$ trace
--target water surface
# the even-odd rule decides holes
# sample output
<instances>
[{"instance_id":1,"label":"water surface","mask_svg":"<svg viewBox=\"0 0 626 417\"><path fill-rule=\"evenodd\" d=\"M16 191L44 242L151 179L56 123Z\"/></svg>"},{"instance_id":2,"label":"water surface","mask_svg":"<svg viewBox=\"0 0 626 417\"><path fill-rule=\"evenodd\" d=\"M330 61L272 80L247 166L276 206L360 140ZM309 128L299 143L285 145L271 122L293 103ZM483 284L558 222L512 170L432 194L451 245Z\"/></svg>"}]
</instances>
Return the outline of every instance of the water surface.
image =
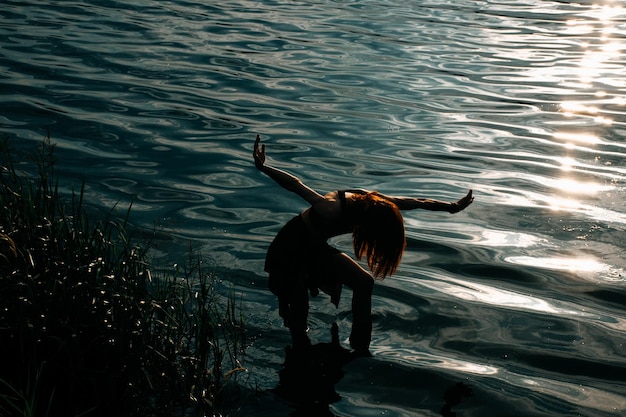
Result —
<instances>
[{"instance_id":1,"label":"water surface","mask_svg":"<svg viewBox=\"0 0 626 417\"><path fill-rule=\"evenodd\" d=\"M272 395L289 338L280 320L262 268L265 249L282 224L306 205L255 170L250 153L256 133L263 135L271 164L295 173L320 193L344 187L366 187L386 193L456 200L473 188L477 201L465 211L456 215L428 212L406 212L408 247L399 273L375 286L373 358L350 362L335 389L341 397L329 410L340 416L439 416L445 392L460 382L472 387L474 394L452 408L460 416L618 416L626 412L626 321L624 152L626 131L626 10L620 1L328 1L231 1L213 4L199 1L72 2L8 1L0 12L0 130L20 148L33 149L49 131L57 147L57 172L76 188L85 177L90 204L106 212L117 203L122 212L133 201L133 224L162 232L154 256L163 262L181 262L189 244L213 259L221 275L241 295L250 332L247 360L249 380L265 394L259 403L242 404L241 415L289 415L294 406ZM350 329L348 292L337 311L322 296L312 302L311 335L316 342L328 341L330 324L337 320L343 345ZM337 238L333 243L349 251L349 238Z\"/></svg>"}]
</instances>

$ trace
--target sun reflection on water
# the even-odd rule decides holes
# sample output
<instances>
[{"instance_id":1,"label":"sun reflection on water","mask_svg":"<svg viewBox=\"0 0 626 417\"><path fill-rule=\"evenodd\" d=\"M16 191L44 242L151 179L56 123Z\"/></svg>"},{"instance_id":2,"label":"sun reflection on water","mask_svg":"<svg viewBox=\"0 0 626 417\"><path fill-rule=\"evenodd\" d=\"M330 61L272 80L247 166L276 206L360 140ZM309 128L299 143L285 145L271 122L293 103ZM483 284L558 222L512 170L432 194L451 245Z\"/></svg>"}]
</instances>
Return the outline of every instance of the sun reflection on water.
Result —
<instances>
[{"instance_id":1,"label":"sun reflection on water","mask_svg":"<svg viewBox=\"0 0 626 417\"><path fill-rule=\"evenodd\" d=\"M621 100L606 93L606 86L617 87L626 87L626 77L620 76L623 68L622 56L626 45L621 42L625 10L619 2L607 0L601 4L596 4L586 13L568 21L564 30L576 39L581 52L575 57L567 60L567 75L562 84L570 91L559 104L559 112L568 119L567 128L555 130L552 135L553 139L563 144L564 154L561 159L560 175L547 183L554 191L547 199L550 208L557 211L567 209L579 209L585 205L584 199L596 196L601 193L609 193L615 189L615 182L598 181L597 171L576 169L576 158L580 158L580 152L591 153L595 150L600 154L605 146L623 147L623 144L613 143L603 138L605 131L615 123L614 114L609 108ZM561 75L565 74L563 65L555 65L551 70ZM597 154L593 158L596 163L598 159Z\"/></svg>"},{"instance_id":2,"label":"sun reflection on water","mask_svg":"<svg viewBox=\"0 0 626 417\"><path fill-rule=\"evenodd\" d=\"M568 21L564 32L574 35L579 41L579 47L583 50L572 73L580 83L571 93L589 93L589 90L596 90L592 93L596 99L606 99L607 94L599 85L607 85L618 88L626 86L626 81L620 73L623 67L622 58L625 45L621 40L623 36L621 27L626 10L616 1L609 1L604 4L596 4L582 16ZM576 115L589 115L594 116L599 124L612 124L612 119L602 112L601 108L594 104L567 98L561 105L561 111L570 117Z\"/></svg>"},{"instance_id":3,"label":"sun reflection on water","mask_svg":"<svg viewBox=\"0 0 626 417\"><path fill-rule=\"evenodd\" d=\"M560 105L560 109L566 117L572 118L578 115L587 115L593 117L593 122L599 125L604 125L608 126L613 124L613 119L607 116L599 114L601 111L599 107L595 105L591 105L575 101L563 101ZM595 143L598 141L593 141L590 143Z\"/></svg>"},{"instance_id":4,"label":"sun reflection on water","mask_svg":"<svg viewBox=\"0 0 626 417\"><path fill-rule=\"evenodd\" d=\"M520 256L508 257L507 261L515 264L540 268L585 273L598 273L606 270L610 267L606 264L593 257L567 257L563 256L555 257L542 257Z\"/></svg>"}]
</instances>

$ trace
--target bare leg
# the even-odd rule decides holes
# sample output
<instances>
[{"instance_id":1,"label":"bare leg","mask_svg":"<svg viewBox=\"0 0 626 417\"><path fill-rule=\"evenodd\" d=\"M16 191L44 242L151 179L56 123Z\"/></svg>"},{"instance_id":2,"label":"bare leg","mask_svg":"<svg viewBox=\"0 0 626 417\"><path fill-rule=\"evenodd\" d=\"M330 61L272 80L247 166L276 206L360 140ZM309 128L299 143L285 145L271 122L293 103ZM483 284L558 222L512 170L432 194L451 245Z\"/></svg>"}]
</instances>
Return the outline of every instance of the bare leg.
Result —
<instances>
[{"instance_id":1,"label":"bare leg","mask_svg":"<svg viewBox=\"0 0 626 417\"><path fill-rule=\"evenodd\" d=\"M308 348L311 344L307 335L308 323L307 323L309 308L309 297L307 287L297 287L290 291L288 302L288 317L289 327L292 338L293 349Z\"/></svg>"},{"instance_id":2,"label":"bare leg","mask_svg":"<svg viewBox=\"0 0 626 417\"><path fill-rule=\"evenodd\" d=\"M292 338L292 347L295 349L310 347L310 341L307 335L308 326L307 322L309 307L308 291L302 280L287 275L274 273L269 276L269 289L278 297L279 307L279 313L283 320L285 326L289 328Z\"/></svg>"},{"instance_id":3,"label":"bare leg","mask_svg":"<svg viewBox=\"0 0 626 417\"><path fill-rule=\"evenodd\" d=\"M350 287L353 293L352 300L352 307L353 323L350 338L351 347L358 353L366 356L370 355L368 350L371 339L372 326L371 311L371 301L373 290L374 280L371 274L348 256L344 254L339 254L329 258L329 266L332 271L333 275L336 274L341 283Z\"/></svg>"}]
</instances>

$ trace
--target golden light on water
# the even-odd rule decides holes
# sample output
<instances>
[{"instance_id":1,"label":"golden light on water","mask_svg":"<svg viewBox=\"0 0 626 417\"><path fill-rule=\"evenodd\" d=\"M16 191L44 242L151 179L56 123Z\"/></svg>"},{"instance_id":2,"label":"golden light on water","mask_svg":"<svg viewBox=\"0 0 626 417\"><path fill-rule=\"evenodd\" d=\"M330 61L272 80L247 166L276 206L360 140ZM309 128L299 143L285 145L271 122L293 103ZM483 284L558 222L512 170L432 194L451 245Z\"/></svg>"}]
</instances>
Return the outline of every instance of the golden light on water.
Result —
<instances>
[{"instance_id":1,"label":"golden light on water","mask_svg":"<svg viewBox=\"0 0 626 417\"><path fill-rule=\"evenodd\" d=\"M584 115L593 116L595 123L602 125L611 125L613 122L613 120L605 115L601 115L601 111L599 107L594 105L589 105L584 103L573 101L565 101L561 103L560 108L564 115L568 117L574 117L577 115ZM597 93L595 97L602 97L602 93Z\"/></svg>"},{"instance_id":2,"label":"golden light on water","mask_svg":"<svg viewBox=\"0 0 626 417\"><path fill-rule=\"evenodd\" d=\"M608 144L601 136L605 129L614 123L613 112L607 110L607 106L623 105L625 98L606 93L617 88L626 88L626 79L623 75L623 62L622 58L626 45L622 40L622 24L626 11L618 0L606 0L599 4L594 5L586 13L568 21L565 30L578 44L580 51L577 56L572 56L566 67L559 65L552 69L562 74L566 80L562 85L567 87L571 94L565 95L558 109L569 121L567 130L557 130L552 136L564 145L564 149L576 149L582 146L586 147ZM606 188L601 186L594 186L588 179L578 185L574 179L568 176L572 165L564 164L562 168L563 176L560 180L559 189L567 193L595 193Z\"/></svg>"},{"instance_id":3,"label":"golden light on water","mask_svg":"<svg viewBox=\"0 0 626 417\"><path fill-rule=\"evenodd\" d=\"M564 101L561 105L561 110L567 114L565 115L584 114L595 115L599 113L599 108L595 106L591 106L576 102L572 101Z\"/></svg>"},{"instance_id":4,"label":"golden light on water","mask_svg":"<svg viewBox=\"0 0 626 417\"><path fill-rule=\"evenodd\" d=\"M611 60L620 58L621 50L623 49L623 45L600 37L600 41L604 39L607 42L597 47L593 48L590 46L584 53L577 72L580 80L583 84L592 85L594 82L599 81L609 84L613 84L619 81L610 78L602 79L598 79L598 73L603 70L607 70L609 73L618 65L617 63L611 64Z\"/></svg>"},{"instance_id":5,"label":"golden light on water","mask_svg":"<svg viewBox=\"0 0 626 417\"><path fill-rule=\"evenodd\" d=\"M557 180L549 181L553 187L567 194L577 194L594 195L602 191L609 191L615 187L602 185L591 181L580 181L568 178L555 179Z\"/></svg>"},{"instance_id":6,"label":"golden light on water","mask_svg":"<svg viewBox=\"0 0 626 417\"><path fill-rule=\"evenodd\" d=\"M555 130L552 138L561 143L564 154L561 159L560 175L548 182L550 187L555 190L548 203L553 210L579 209L583 206L585 197L592 197L602 192L610 192L615 185L600 181L594 170L588 165L577 163L573 155L578 158L581 151L588 153L594 152L594 148L606 145L615 145L602 138L607 129L614 124L613 113L606 107L617 104L625 99L606 93L617 88L626 87L622 58L626 45L621 39L623 19L626 12L619 1L608 0L594 6L583 15L568 21L564 31L578 41L579 53L569 61L567 81L561 85L570 90L559 105L559 112L568 119L563 123L567 128ZM553 69L561 73L565 69L561 65ZM598 155L593 155L594 162L598 162Z\"/></svg>"},{"instance_id":7,"label":"golden light on water","mask_svg":"<svg viewBox=\"0 0 626 417\"><path fill-rule=\"evenodd\" d=\"M582 273L601 272L607 269L608 266L604 263L593 257L562 257L543 257L520 256L516 257L509 257L507 260L512 263L528 266L549 269Z\"/></svg>"},{"instance_id":8,"label":"golden light on water","mask_svg":"<svg viewBox=\"0 0 626 417\"><path fill-rule=\"evenodd\" d=\"M531 267L568 272L578 277L587 281L598 282L624 282L626 279L625 271L620 267L615 266L603 261L601 258L582 253L572 253L568 254L560 254L553 256L511 256L506 258L506 261L513 264Z\"/></svg>"},{"instance_id":9,"label":"golden light on water","mask_svg":"<svg viewBox=\"0 0 626 417\"><path fill-rule=\"evenodd\" d=\"M566 142L571 142L590 145L597 144L601 142L600 138L594 134L588 133L559 132L554 133L554 138Z\"/></svg>"},{"instance_id":10,"label":"golden light on water","mask_svg":"<svg viewBox=\"0 0 626 417\"><path fill-rule=\"evenodd\" d=\"M609 1L604 4L594 5L585 15L568 21L566 32L580 38L579 46L582 50L573 74L580 82L580 88L595 90L594 99L610 99L602 89L596 87L601 84L608 85L615 87L626 87L626 80L621 74L623 69L622 58L626 45L621 40L621 25L626 11L618 1ZM598 117L597 122L601 124L610 124L613 120L606 115L602 115L602 111L597 105L577 100L566 99L561 104L561 111L569 116L576 115L589 115ZM583 91L572 91L573 95Z\"/></svg>"},{"instance_id":11,"label":"golden light on water","mask_svg":"<svg viewBox=\"0 0 626 417\"><path fill-rule=\"evenodd\" d=\"M551 177L544 178L542 183L554 191L548 196L546 200L550 208L555 211L564 210L575 210L583 208L583 198L588 198L593 197L603 192L609 192L616 187L611 183L599 182L595 175L584 168L581 168L581 162L570 156L565 156L554 159L560 163L559 169L560 175L556 177ZM566 142L566 149L570 148L575 149L575 143L591 145L601 142L599 137L589 134L569 133L561 133L554 136Z\"/></svg>"}]
</instances>

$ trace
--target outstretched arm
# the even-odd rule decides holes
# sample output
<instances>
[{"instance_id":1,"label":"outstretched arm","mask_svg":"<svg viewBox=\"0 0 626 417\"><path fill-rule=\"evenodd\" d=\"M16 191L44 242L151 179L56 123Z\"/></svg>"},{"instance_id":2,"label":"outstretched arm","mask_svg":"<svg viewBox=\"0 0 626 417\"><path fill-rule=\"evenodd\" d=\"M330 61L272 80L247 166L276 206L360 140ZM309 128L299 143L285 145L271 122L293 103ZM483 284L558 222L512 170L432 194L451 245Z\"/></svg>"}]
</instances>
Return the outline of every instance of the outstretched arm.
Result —
<instances>
[{"instance_id":1,"label":"outstretched arm","mask_svg":"<svg viewBox=\"0 0 626 417\"><path fill-rule=\"evenodd\" d=\"M299 178L287 172L265 164L266 156L264 144L259 147L260 137L258 134L255 141L253 155L256 167L262 172L267 175L282 187L287 190L295 193L311 204L313 204L321 200L325 200L323 196L304 184Z\"/></svg>"},{"instance_id":2,"label":"outstretched arm","mask_svg":"<svg viewBox=\"0 0 626 417\"><path fill-rule=\"evenodd\" d=\"M447 202L425 198L399 197L383 196L397 205L400 210L405 210L422 209L434 211L446 211L450 213L456 213L463 210L473 202L474 198L472 194L472 190L468 190L470 191L462 198L456 202Z\"/></svg>"}]
</instances>

